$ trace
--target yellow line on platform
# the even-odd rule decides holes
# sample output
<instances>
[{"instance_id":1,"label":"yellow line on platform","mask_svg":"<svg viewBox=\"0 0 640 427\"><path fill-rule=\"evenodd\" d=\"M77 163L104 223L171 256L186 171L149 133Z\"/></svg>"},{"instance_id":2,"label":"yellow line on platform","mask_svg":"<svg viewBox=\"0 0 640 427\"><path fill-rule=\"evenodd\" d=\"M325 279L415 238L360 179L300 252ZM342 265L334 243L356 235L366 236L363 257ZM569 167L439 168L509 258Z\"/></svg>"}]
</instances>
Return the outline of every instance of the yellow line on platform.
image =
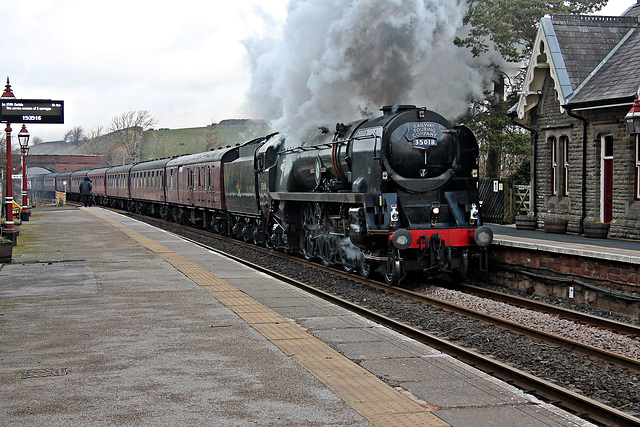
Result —
<instances>
[{"instance_id":1,"label":"yellow line on platform","mask_svg":"<svg viewBox=\"0 0 640 427\"><path fill-rule=\"evenodd\" d=\"M103 214L94 209L86 209L92 214L114 227L167 261L244 320L327 386L338 396L375 426L449 426L445 422L424 407L398 392L371 373L292 323L285 318L199 265L174 251L114 219Z\"/></svg>"}]
</instances>

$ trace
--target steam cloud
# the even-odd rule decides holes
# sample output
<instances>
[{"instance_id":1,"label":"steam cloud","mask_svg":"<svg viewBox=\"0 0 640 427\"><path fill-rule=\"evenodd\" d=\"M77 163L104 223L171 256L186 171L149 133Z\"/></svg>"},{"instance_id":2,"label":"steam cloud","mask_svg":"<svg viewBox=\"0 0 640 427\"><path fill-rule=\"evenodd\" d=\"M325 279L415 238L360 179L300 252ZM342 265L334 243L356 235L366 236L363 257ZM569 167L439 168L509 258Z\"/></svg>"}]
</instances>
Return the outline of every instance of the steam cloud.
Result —
<instances>
[{"instance_id":1,"label":"steam cloud","mask_svg":"<svg viewBox=\"0 0 640 427\"><path fill-rule=\"evenodd\" d=\"M451 119L464 113L470 99L480 97L491 80L492 72L486 60L480 61L453 44L454 36L461 31L466 4L457 0L290 0L288 16L280 39L246 41L252 72L252 83L248 97L249 108L254 114L271 121L273 128L290 136L300 136L301 127L305 124L334 126L337 121L346 122L357 119L386 105L414 104L432 109Z\"/></svg>"}]
</instances>

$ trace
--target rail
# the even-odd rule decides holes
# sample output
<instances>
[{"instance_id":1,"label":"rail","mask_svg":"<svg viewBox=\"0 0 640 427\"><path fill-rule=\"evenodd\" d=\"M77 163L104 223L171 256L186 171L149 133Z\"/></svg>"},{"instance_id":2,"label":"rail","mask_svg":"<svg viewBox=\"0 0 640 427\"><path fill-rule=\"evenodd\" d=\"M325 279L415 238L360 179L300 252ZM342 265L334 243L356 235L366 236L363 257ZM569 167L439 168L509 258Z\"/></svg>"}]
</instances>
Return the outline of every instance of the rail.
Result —
<instances>
[{"instance_id":1,"label":"rail","mask_svg":"<svg viewBox=\"0 0 640 427\"><path fill-rule=\"evenodd\" d=\"M606 425L627 425L640 426L640 419L590 398L567 389L496 360L460 346L356 304L270 270L237 257L207 246L190 238L195 243L242 263L256 270L272 276L378 323L424 344L428 345L515 386L549 401L556 405L577 413L581 416ZM312 264L317 268L341 275L382 288L390 292L420 299L430 299L417 293L398 288L391 288L381 283L360 279L350 274L340 272L317 264ZM299 262L304 261L282 254L276 255ZM453 312L462 309L445 302ZM204 231L186 227L192 233L201 233ZM252 245L248 245L257 250L268 250ZM213 233L203 232L209 236L221 237ZM225 239L239 244L243 243L233 239ZM156 219L152 220L157 223L169 223ZM442 303L432 298L434 304ZM637 360L631 366L637 366ZM149 217L144 217L148 223ZM174 227L179 225L170 223ZM475 315L482 316L479 312Z\"/></svg>"}]
</instances>

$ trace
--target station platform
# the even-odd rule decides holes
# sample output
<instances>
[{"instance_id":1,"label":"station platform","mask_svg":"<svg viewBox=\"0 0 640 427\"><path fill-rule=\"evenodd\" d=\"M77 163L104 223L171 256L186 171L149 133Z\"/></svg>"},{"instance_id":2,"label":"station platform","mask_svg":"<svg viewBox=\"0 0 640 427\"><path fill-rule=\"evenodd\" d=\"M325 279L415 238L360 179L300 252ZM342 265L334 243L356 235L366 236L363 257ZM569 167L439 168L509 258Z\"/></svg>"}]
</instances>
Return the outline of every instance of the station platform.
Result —
<instances>
[{"instance_id":1,"label":"station platform","mask_svg":"<svg viewBox=\"0 0 640 427\"><path fill-rule=\"evenodd\" d=\"M506 225L486 224L494 231L494 240L492 244L500 246L504 246L577 256L602 260L613 261L631 264L640 264L640 242L636 241L611 238L601 239L584 237L583 235L546 233L543 229L529 230L519 230L513 225Z\"/></svg>"},{"instance_id":2,"label":"station platform","mask_svg":"<svg viewBox=\"0 0 640 427\"><path fill-rule=\"evenodd\" d=\"M148 425L427 426L586 426L591 424L541 401L437 351L183 239L130 218L97 207L33 210L30 221L20 227L20 239L12 263L1 266L0 275L0 416L3 426L50 425Z\"/></svg>"}]
</instances>

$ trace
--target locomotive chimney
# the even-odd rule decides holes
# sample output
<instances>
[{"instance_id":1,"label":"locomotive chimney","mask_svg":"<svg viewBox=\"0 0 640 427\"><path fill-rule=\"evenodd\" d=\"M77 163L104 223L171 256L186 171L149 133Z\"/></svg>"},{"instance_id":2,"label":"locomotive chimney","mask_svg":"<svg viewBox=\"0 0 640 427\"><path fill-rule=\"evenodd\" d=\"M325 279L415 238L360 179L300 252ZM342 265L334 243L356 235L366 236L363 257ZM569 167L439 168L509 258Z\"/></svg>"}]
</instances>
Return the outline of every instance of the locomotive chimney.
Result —
<instances>
[{"instance_id":1,"label":"locomotive chimney","mask_svg":"<svg viewBox=\"0 0 640 427\"><path fill-rule=\"evenodd\" d=\"M383 112L383 116L386 116L400 112L414 109L418 108L414 105L387 105L389 106L385 106L381 109Z\"/></svg>"}]
</instances>

